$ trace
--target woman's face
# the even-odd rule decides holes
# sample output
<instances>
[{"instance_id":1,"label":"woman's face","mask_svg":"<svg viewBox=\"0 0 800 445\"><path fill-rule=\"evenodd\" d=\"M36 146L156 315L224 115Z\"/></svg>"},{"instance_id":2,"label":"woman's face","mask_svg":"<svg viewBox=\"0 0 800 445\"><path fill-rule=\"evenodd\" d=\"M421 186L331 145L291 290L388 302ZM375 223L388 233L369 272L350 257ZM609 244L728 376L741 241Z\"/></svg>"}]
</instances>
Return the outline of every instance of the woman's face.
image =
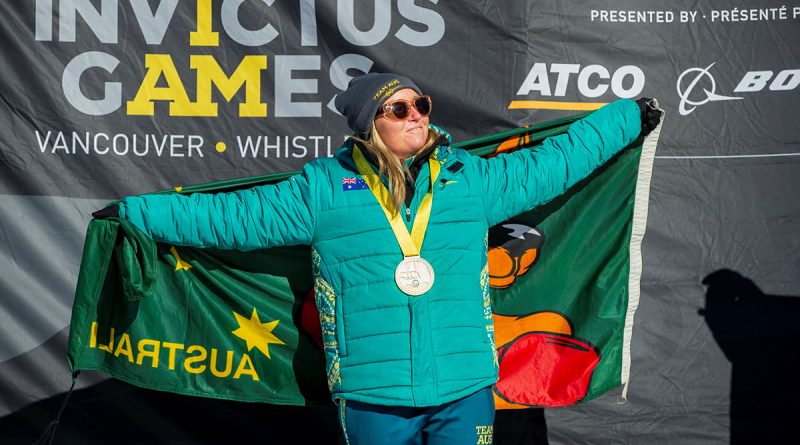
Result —
<instances>
[{"instance_id":1,"label":"woman's face","mask_svg":"<svg viewBox=\"0 0 800 445\"><path fill-rule=\"evenodd\" d=\"M411 105L410 112L404 119L394 120L388 118L382 114L375 119L375 126L383 141L390 151L403 160L416 153L424 146L428 136L428 116L423 116ZM419 96L413 89L403 89L394 93L385 103L389 103L399 100L410 100Z\"/></svg>"}]
</instances>

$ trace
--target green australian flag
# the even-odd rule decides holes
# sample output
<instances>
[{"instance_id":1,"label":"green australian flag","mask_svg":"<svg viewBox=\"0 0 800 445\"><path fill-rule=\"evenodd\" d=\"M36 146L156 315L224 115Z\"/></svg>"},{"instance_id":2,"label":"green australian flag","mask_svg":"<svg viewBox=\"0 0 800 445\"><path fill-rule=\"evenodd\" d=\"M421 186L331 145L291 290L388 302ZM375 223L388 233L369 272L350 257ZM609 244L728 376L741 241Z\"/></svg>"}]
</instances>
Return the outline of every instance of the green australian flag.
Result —
<instances>
[{"instance_id":1,"label":"green australian flag","mask_svg":"<svg viewBox=\"0 0 800 445\"><path fill-rule=\"evenodd\" d=\"M114 219L92 220L88 227L71 320L67 360L72 370L99 370L121 380L147 388L197 396L291 405L330 403L324 360L314 302L309 246L278 248L248 252L182 247L153 242L128 221ZM630 370L630 341L638 297L641 268L640 247L646 223L649 179L660 126L646 139L639 139L556 200L491 228L489 236L489 273L501 378L494 388L498 409L568 405L588 400L627 382ZM581 115L494 134L455 144L477 156L493 156L516 149L534 149L545 138L561 134ZM293 172L204 184L160 193L224 192L287 179Z\"/></svg>"}]
</instances>

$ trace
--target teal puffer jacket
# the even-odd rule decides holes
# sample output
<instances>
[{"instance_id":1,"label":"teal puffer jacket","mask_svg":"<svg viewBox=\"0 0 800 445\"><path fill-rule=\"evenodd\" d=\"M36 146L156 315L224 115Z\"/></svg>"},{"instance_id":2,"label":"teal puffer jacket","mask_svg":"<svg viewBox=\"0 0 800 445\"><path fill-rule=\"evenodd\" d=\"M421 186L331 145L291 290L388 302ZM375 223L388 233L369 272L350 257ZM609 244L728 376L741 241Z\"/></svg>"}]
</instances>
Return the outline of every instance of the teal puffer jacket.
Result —
<instances>
[{"instance_id":1,"label":"teal puffer jacket","mask_svg":"<svg viewBox=\"0 0 800 445\"><path fill-rule=\"evenodd\" d=\"M437 147L430 156L442 167L432 191L432 211L420 255L429 261L437 275L431 290L417 297L401 293L394 281L395 266L404 258L382 209L368 188L345 186L360 177L352 159L352 141L340 149L333 158L319 159L307 164L299 175L283 182L230 193L179 195L146 195L124 199L121 214L156 240L170 244L245 250L300 244L311 244L317 301L323 332L329 383L333 397L383 405L434 406L461 398L496 382L497 369L487 271L487 231L491 226L547 202L581 180L638 136L641 124L638 105L629 100L619 100L574 123L565 134L545 140L540 146L487 160L447 146ZM429 189L430 174L427 162L419 172L407 224L409 231L423 196Z\"/></svg>"}]
</instances>

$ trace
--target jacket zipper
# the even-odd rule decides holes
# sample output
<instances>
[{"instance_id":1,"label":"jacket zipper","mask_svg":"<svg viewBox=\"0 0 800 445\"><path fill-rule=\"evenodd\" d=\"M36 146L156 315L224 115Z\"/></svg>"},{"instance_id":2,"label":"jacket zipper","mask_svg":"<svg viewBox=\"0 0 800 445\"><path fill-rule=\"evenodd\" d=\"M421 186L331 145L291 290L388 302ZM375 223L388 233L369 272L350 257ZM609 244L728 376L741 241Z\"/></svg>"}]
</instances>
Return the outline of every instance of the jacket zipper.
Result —
<instances>
[{"instance_id":1,"label":"jacket zipper","mask_svg":"<svg viewBox=\"0 0 800 445\"><path fill-rule=\"evenodd\" d=\"M410 217L411 215L410 208L407 207L406 210L406 218L407 222L409 222L411 221Z\"/></svg>"}]
</instances>

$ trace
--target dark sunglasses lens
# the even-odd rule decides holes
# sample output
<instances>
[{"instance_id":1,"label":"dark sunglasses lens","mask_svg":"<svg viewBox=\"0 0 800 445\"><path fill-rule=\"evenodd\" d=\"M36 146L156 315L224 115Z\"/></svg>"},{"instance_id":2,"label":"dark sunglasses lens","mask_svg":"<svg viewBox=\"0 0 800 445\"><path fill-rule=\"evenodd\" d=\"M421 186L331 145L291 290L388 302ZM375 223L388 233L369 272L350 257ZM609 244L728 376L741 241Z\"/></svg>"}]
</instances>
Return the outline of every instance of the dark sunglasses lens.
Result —
<instances>
[{"instance_id":1,"label":"dark sunglasses lens","mask_svg":"<svg viewBox=\"0 0 800 445\"><path fill-rule=\"evenodd\" d=\"M426 97L419 97L414 100L414 105L416 109L420 114L424 116L429 114L431 110L431 103L430 98Z\"/></svg>"},{"instance_id":2,"label":"dark sunglasses lens","mask_svg":"<svg viewBox=\"0 0 800 445\"><path fill-rule=\"evenodd\" d=\"M407 117L409 113L409 109L408 104L404 102L399 101L391 104L391 114L395 117L399 119L403 119Z\"/></svg>"}]
</instances>

